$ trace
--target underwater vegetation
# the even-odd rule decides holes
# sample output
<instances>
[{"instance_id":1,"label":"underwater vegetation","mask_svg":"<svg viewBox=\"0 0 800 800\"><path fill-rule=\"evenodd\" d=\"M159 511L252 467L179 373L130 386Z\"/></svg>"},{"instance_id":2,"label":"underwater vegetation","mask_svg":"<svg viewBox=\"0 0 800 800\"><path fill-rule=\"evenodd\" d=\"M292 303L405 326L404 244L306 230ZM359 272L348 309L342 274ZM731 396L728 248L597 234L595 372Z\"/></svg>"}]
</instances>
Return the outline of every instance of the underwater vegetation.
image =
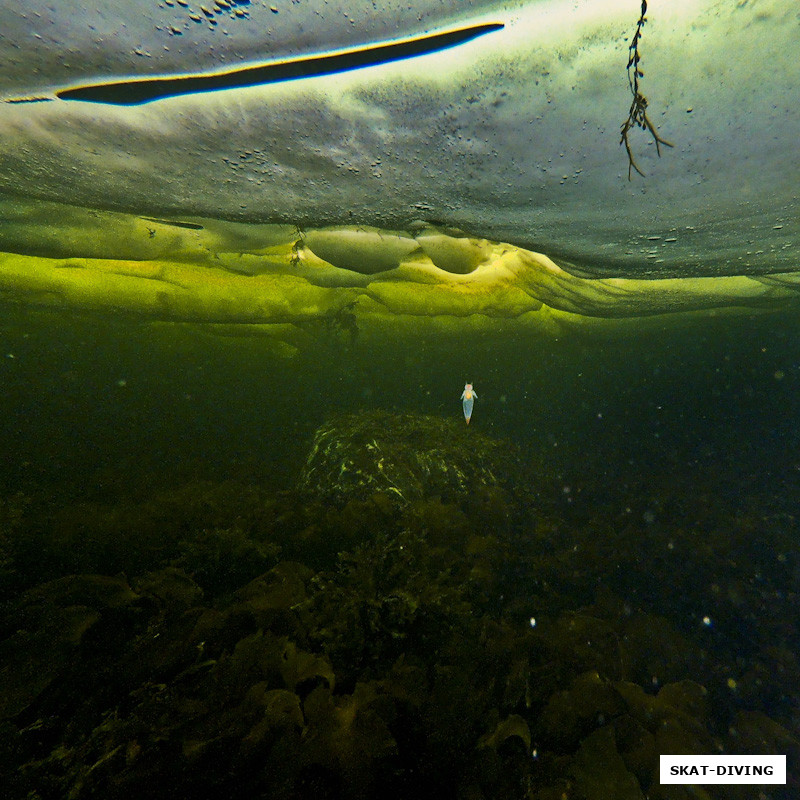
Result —
<instances>
[{"instance_id":1,"label":"underwater vegetation","mask_svg":"<svg viewBox=\"0 0 800 800\"><path fill-rule=\"evenodd\" d=\"M378 410L336 415L318 429L297 486L332 501L369 497L380 491L404 503L433 494L446 499L503 483L510 484L523 469L521 457L511 443L498 441L478 433L467 435L457 420L419 414L398 414Z\"/></svg>"},{"instance_id":2,"label":"underwater vegetation","mask_svg":"<svg viewBox=\"0 0 800 800\"><path fill-rule=\"evenodd\" d=\"M641 56L639 50L639 46L646 20L647 4L646 0L642 0L640 17L637 23L636 31L629 45L629 59L627 65L628 80L632 95L632 101L627 118L621 126L621 133L620 144L624 144L629 162L628 178L630 182L633 169L644 178L645 175L637 164L633 155L629 138L630 131L636 127L649 132L656 146L657 154L660 158L661 153L660 148L662 144L669 147L674 147L671 143L659 136L653 124L647 114L648 101L639 89L639 81L644 75L640 67Z\"/></svg>"},{"instance_id":3,"label":"underwater vegetation","mask_svg":"<svg viewBox=\"0 0 800 800\"><path fill-rule=\"evenodd\" d=\"M511 445L485 437L473 439L472 472L463 483L443 479L464 472L463 441L446 437L451 422L402 414L393 426L379 413L333 417L318 431L296 489L277 491L239 481L188 483L141 500L47 507L22 494L4 498L0 507L0 735L0 769L8 798L171 797L342 798L405 797L636 800L643 798L749 798L752 787L658 785L658 753L787 753L789 786L760 787L760 798L794 797L800 774L800 663L796 655L798 570L792 486L750 500L723 490L725 474L683 477L670 470L611 487L588 475L564 485L520 464Z\"/></svg>"}]
</instances>

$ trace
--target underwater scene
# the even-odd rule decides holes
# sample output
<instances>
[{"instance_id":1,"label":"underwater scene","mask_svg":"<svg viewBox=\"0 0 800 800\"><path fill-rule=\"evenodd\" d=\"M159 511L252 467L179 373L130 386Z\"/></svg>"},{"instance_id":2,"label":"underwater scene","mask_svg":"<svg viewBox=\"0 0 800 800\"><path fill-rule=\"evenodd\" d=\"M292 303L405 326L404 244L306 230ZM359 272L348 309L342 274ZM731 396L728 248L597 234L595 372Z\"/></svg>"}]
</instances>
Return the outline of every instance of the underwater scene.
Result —
<instances>
[{"instance_id":1,"label":"underwater scene","mask_svg":"<svg viewBox=\"0 0 800 800\"><path fill-rule=\"evenodd\" d=\"M791 800L800 794L800 138L799 5L773 0L490 0L381 2L133 0L0 2L0 639L0 799L171 798L549 800ZM785 758L785 778L742 767L715 781L695 772L666 781L660 757Z\"/></svg>"}]
</instances>

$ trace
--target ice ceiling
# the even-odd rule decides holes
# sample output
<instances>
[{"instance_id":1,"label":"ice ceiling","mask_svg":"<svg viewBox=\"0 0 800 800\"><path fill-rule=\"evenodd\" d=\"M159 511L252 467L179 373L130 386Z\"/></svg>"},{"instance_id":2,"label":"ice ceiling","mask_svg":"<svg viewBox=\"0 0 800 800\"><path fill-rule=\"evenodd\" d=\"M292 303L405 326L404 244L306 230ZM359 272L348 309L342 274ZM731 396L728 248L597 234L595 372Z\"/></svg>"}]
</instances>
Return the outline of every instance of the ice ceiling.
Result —
<instances>
[{"instance_id":1,"label":"ice ceiling","mask_svg":"<svg viewBox=\"0 0 800 800\"><path fill-rule=\"evenodd\" d=\"M166 318L273 323L361 308L398 314L516 316L549 312L616 317L723 306L793 302L799 285L800 73L796 64L800 6L780 0L652 0L641 44L642 88L654 126L675 146L658 157L652 136L638 128L631 133L632 150L645 176L628 180L628 160L618 138L632 100L625 67L641 3L606 0L339 2L332 0L97 0L91 3L0 0L0 288L7 297L99 307L123 307ZM150 94L150 87L169 84L170 92Z\"/></svg>"}]
</instances>

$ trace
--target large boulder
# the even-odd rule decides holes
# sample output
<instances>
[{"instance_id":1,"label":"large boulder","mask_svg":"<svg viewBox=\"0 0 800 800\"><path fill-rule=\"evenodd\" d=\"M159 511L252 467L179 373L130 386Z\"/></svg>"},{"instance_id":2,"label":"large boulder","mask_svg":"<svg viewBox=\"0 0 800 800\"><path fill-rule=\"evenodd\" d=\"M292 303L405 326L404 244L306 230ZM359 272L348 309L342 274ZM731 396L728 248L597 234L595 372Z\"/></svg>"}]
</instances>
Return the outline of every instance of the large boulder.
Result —
<instances>
[{"instance_id":1,"label":"large boulder","mask_svg":"<svg viewBox=\"0 0 800 800\"><path fill-rule=\"evenodd\" d=\"M493 439L465 425L460 418L444 418L426 415L398 414L384 410L335 415L316 431L311 449L300 475L299 488L324 500L342 503L352 499L365 499L380 493L404 503L430 496L439 496L447 500L456 500L482 487L503 486L518 477L522 461L511 442Z\"/></svg>"}]
</instances>

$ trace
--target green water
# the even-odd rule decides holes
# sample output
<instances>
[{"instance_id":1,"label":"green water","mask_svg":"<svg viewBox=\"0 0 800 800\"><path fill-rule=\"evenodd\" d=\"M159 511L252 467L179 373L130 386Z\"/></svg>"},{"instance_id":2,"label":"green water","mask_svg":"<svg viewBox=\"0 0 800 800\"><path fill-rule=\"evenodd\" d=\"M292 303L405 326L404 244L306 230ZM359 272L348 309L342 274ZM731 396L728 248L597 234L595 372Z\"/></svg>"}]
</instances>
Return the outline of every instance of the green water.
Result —
<instances>
[{"instance_id":1,"label":"green water","mask_svg":"<svg viewBox=\"0 0 800 800\"><path fill-rule=\"evenodd\" d=\"M2 469L3 727L0 768L12 777L8 797L252 796L263 797L406 797L434 791L442 797L666 797L656 774L658 752L788 753L791 773L798 754L797 531L800 354L793 315L709 316L629 335L574 335L559 339L497 334L366 339L357 330L312 324L306 332L314 344L285 359L257 335L219 336L202 327L7 306L2 316ZM374 435L387 456L410 435L390 420L435 418L441 460L489 459L481 437L505 442L516 466L495 465L498 482L477 482L467 493L436 489L410 499L372 490L331 500L321 485L296 489L317 428L350 413L384 415ZM470 426L464 425L458 396L468 380L479 394ZM711 799L756 796L730 786L708 786ZM761 797L790 798L796 788L760 786Z\"/></svg>"},{"instance_id":2,"label":"green water","mask_svg":"<svg viewBox=\"0 0 800 800\"><path fill-rule=\"evenodd\" d=\"M794 800L800 787L800 672L798 519L800 382L797 7L779 0L617 3L530 0L374 2L70 2L0 3L0 640L0 800L191 799ZM660 785L659 755L786 754L787 785ZM468 382L478 395L469 426L460 397Z\"/></svg>"},{"instance_id":3,"label":"green water","mask_svg":"<svg viewBox=\"0 0 800 800\"><path fill-rule=\"evenodd\" d=\"M349 331L313 324L308 329L315 343L293 359L278 358L257 334L217 336L201 326L155 324L68 312L41 312L6 306L2 326L2 477L7 491L56 492L75 499L102 496L107 479L112 502L117 490L135 492L140 483L155 479L166 488L187 477L218 479L234 476L282 489L290 487L316 428L337 411L384 409L461 418L459 396L465 382L473 381L479 394L472 428L515 441L533 457L560 470L598 483L631 465L638 476L644 471L722 469L763 478L764 487L790 473L796 447L798 352L793 332L797 315L772 315L722 319L710 317L629 336L567 336L553 341L526 334L404 337L394 342L363 341Z\"/></svg>"}]
</instances>

